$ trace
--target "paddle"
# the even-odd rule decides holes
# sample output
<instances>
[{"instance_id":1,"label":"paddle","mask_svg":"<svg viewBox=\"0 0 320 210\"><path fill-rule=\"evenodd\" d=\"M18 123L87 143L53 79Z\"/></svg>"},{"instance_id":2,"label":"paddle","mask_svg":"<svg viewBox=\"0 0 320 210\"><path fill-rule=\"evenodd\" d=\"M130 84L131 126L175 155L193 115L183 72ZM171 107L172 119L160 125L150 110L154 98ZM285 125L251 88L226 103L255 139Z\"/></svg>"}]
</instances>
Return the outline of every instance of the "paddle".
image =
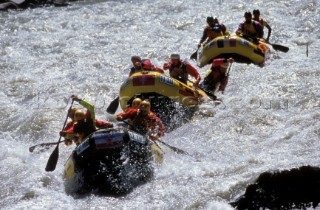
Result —
<instances>
[{"instance_id":1,"label":"paddle","mask_svg":"<svg viewBox=\"0 0 320 210\"><path fill-rule=\"evenodd\" d=\"M267 42L269 44L273 47L273 49L278 51L287 52L289 51L289 48L285 46L277 44L274 44Z\"/></svg>"},{"instance_id":2,"label":"paddle","mask_svg":"<svg viewBox=\"0 0 320 210\"><path fill-rule=\"evenodd\" d=\"M231 67L233 63L230 63L230 64L225 74L225 76L229 76L229 74Z\"/></svg>"},{"instance_id":3,"label":"paddle","mask_svg":"<svg viewBox=\"0 0 320 210\"><path fill-rule=\"evenodd\" d=\"M57 145L52 153L49 158L45 169L47 171L54 171L56 167L58 161L59 155L59 145L61 141L61 134L59 138L59 139L56 144L57 144ZM63 130L67 122L68 117L72 107L74 100L72 100L70 107L63 126L62 129Z\"/></svg>"},{"instance_id":4,"label":"paddle","mask_svg":"<svg viewBox=\"0 0 320 210\"><path fill-rule=\"evenodd\" d=\"M114 114L118 108L119 104L119 96L117 96L109 105L106 110L109 114Z\"/></svg>"},{"instance_id":5,"label":"paddle","mask_svg":"<svg viewBox=\"0 0 320 210\"><path fill-rule=\"evenodd\" d=\"M161 143L169 148L178 154L182 154L192 156L190 154L183 150L168 144L159 139L157 141Z\"/></svg>"},{"instance_id":6,"label":"paddle","mask_svg":"<svg viewBox=\"0 0 320 210\"><path fill-rule=\"evenodd\" d=\"M190 59L198 60L197 59L197 58L199 47L190 57Z\"/></svg>"},{"instance_id":7,"label":"paddle","mask_svg":"<svg viewBox=\"0 0 320 210\"><path fill-rule=\"evenodd\" d=\"M55 145L58 143L56 142L51 142L47 143L43 143L39 144L29 147L29 152L33 152L36 147L46 147L50 146ZM59 141L59 143L66 141L67 140L61 140L63 141Z\"/></svg>"},{"instance_id":8,"label":"paddle","mask_svg":"<svg viewBox=\"0 0 320 210\"><path fill-rule=\"evenodd\" d=\"M161 143L169 148L175 152L179 154L183 154L191 156L190 154L184 151L183 150L176 147L170 145L166 143L159 139L158 138L157 140L153 142L156 143L157 141ZM123 122L128 125L132 127L132 131L133 130L138 133L140 133L135 127L135 126L128 122L124 120L121 122Z\"/></svg>"}]
</instances>

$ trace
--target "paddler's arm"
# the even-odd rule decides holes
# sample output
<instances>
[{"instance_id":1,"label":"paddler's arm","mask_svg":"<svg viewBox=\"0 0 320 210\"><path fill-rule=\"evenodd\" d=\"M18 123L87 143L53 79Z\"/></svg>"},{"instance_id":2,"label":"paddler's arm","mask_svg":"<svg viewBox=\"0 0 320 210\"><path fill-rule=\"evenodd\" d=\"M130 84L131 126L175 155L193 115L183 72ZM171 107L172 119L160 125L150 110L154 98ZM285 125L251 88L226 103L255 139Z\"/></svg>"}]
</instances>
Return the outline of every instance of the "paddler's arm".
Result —
<instances>
[{"instance_id":1,"label":"paddler's arm","mask_svg":"<svg viewBox=\"0 0 320 210\"><path fill-rule=\"evenodd\" d=\"M186 64L186 69L187 73L196 79L197 80L193 83L194 85L194 87L198 87L199 84L201 80L201 77L199 73L195 67L194 67L189 63Z\"/></svg>"},{"instance_id":2,"label":"paddler's arm","mask_svg":"<svg viewBox=\"0 0 320 210\"><path fill-rule=\"evenodd\" d=\"M80 104L89 111L90 117L92 120L95 126L96 119L95 121L95 116L94 105L88 102L84 99L79 99L77 96L73 95L70 97L75 101L79 102L79 104Z\"/></svg>"}]
</instances>

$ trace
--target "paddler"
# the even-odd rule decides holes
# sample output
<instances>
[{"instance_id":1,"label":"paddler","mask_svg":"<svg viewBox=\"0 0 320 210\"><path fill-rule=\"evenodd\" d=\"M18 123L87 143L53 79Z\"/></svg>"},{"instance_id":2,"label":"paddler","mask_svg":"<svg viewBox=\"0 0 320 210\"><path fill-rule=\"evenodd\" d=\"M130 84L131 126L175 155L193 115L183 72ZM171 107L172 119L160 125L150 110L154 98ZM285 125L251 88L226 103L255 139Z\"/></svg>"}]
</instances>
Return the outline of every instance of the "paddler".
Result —
<instances>
[{"instance_id":1,"label":"paddler","mask_svg":"<svg viewBox=\"0 0 320 210\"><path fill-rule=\"evenodd\" d=\"M271 36L271 32L272 30L270 26L264 19L260 17L260 10L258 9L254 10L253 11L253 17L252 19L258 22L262 25L263 29L265 26L268 30L268 34L266 39L265 40L268 44L269 40L270 36Z\"/></svg>"},{"instance_id":2,"label":"paddler","mask_svg":"<svg viewBox=\"0 0 320 210\"><path fill-rule=\"evenodd\" d=\"M143 135L147 134L150 138L150 139L154 141L163 136L164 136L165 131L165 127L163 123L159 117L154 113L151 110L151 106L149 100L145 100L140 103L139 108L140 109L127 113L123 113L119 115L117 115L117 120L122 121L128 119L130 119L130 124L132 124L131 129Z\"/></svg>"},{"instance_id":3,"label":"paddler","mask_svg":"<svg viewBox=\"0 0 320 210\"><path fill-rule=\"evenodd\" d=\"M262 25L258 22L254 20L252 20L252 16L251 12L245 12L244 17L245 17L245 21L241 23L240 24L236 32L237 35L249 40L250 41L254 42L256 44L258 43L258 39L261 38L263 38L263 29Z\"/></svg>"},{"instance_id":4,"label":"paddler","mask_svg":"<svg viewBox=\"0 0 320 210\"><path fill-rule=\"evenodd\" d=\"M225 59L223 58L218 58L213 60L211 67L207 72L203 82L199 85L200 88L204 90L209 97L213 100L217 100L215 93L217 90L223 92L225 89L228 82L228 80L229 72L227 71L229 66L235 60L232 58Z\"/></svg>"},{"instance_id":5,"label":"paddler","mask_svg":"<svg viewBox=\"0 0 320 210\"><path fill-rule=\"evenodd\" d=\"M95 116L94 105L88 102L84 99L79 99L77 96L73 95L71 96L72 100L79 102L80 106L81 105L88 109L87 110L86 112L80 109L73 107L70 112L69 116L71 120L64 129L64 130L60 132L60 135L66 138L65 142L66 146L72 144L72 139L78 146L79 142L79 141L74 131L74 127L78 122L83 121L89 122L90 121L95 129L98 128L112 128L113 124L106 121L100 120L95 118Z\"/></svg>"},{"instance_id":6,"label":"paddler","mask_svg":"<svg viewBox=\"0 0 320 210\"><path fill-rule=\"evenodd\" d=\"M183 83L187 84L189 75L195 78L196 80L193 84L195 88L197 88L201 79L201 77L197 69L188 62L180 59L180 55L178 54L171 54L170 58L172 59L168 62L164 64L163 69L165 70L169 70L170 77L171 77L178 80Z\"/></svg>"}]
</instances>

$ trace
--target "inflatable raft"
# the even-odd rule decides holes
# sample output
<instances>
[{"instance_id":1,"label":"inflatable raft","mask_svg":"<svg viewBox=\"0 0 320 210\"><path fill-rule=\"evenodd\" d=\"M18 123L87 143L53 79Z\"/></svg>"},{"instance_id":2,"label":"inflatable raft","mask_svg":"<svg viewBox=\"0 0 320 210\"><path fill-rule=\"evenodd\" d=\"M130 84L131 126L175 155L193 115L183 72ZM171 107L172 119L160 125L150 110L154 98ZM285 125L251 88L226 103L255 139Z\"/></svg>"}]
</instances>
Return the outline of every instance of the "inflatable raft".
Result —
<instances>
[{"instance_id":1,"label":"inflatable raft","mask_svg":"<svg viewBox=\"0 0 320 210\"><path fill-rule=\"evenodd\" d=\"M148 98L154 108L162 104L163 101L170 100L178 103L184 106L193 106L202 103L207 96L206 93L199 89L195 90L192 86L192 84L185 84L179 81L158 72L145 71L143 72L139 72L134 74L125 81L122 85L120 89L120 104L122 109L124 110L131 105L132 100L137 97L140 97L144 99Z\"/></svg>"},{"instance_id":2,"label":"inflatable raft","mask_svg":"<svg viewBox=\"0 0 320 210\"><path fill-rule=\"evenodd\" d=\"M205 92L199 89L195 90L192 86L192 83L186 84L158 72L146 71L142 72L138 72L130 76L122 85L120 89L120 105L123 110L131 106L132 100L137 97L144 99L149 99L151 106L151 110L159 116L166 126L167 132L175 128L188 121L193 114L197 105L205 101L208 97Z\"/></svg>"},{"instance_id":3,"label":"inflatable raft","mask_svg":"<svg viewBox=\"0 0 320 210\"><path fill-rule=\"evenodd\" d=\"M236 35L229 36L221 36L216 38L204 46L202 50L199 54L198 66L202 67L212 63L213 59L218 58L227 58L231 57L235 59L236 62L243 63L253 63L259 65L263 65L265 61L269 58L270 48L266 44L266 43L261 40L258 45L256 44Z\"/></svg>"},{"instance_id":4,"label":"inflatable raft","mask_svg":"<svg viewBox=\"0 0 320 210\"><path fill-rule=\"evenodd\" d=\"M153 172L152 162L162 163L163 156L163 152L155 143L151 142L141 135L123 128L115 129L101 129L91 134L72 152L65 165L64 172L65 170L66 190L69 193L85 193L93 190L104 193L122 194L130 191L136 186L152 178Z\"/></svg>"}]
</instances>

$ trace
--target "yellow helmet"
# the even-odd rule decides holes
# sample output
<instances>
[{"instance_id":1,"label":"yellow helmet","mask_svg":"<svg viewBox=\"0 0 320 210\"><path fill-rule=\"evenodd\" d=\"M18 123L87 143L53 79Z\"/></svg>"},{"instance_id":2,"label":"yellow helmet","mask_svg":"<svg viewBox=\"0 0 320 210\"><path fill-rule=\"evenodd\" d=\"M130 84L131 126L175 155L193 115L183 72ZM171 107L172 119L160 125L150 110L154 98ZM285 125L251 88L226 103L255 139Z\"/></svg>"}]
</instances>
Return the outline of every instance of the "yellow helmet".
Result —
<instances>
[{"instance_id":1,"label":"yellow helmet","mask_svg":"<svg viewBox=\"0 0 320 210\"><path fill-rule=\"evenodd\" d=\"M151 106L149 101L147 100L145 100L141 102L139 108L140 110L145 111L150 111Z\"/></svg>"},{"instance_id":2,"label":"yellow helmet","mask_svg":"<svg viewBox=\"0 0 320 210\"><path fill-rule=\"evenodd\" d=\"M86 116L85 112L79 109L77 109L74 114L74 120L77 121L85 119L85 114Z\"/></svg>"},{"instance_id":3,"label":"yellow helmet","mask_svg":"<svg viewBox=\"0 0 320 210\"><path fill-rule=\"evenodd\" d=\"M76 110L79 110L75 107L71 107L69 114L69 117L73 119L74 117L74 113L75 115Z\"/></svg>"},{"instance_id":4,"label":"yellow helmet","mask_svg":"<svg viewBox=\"0 0 320 210\"><path fill-rule=\"evenodd\" d=\"M139 106L142 101L140 98L135 98L132 102L132 107L139 107Z\"/></svg>"}]
</instances>

